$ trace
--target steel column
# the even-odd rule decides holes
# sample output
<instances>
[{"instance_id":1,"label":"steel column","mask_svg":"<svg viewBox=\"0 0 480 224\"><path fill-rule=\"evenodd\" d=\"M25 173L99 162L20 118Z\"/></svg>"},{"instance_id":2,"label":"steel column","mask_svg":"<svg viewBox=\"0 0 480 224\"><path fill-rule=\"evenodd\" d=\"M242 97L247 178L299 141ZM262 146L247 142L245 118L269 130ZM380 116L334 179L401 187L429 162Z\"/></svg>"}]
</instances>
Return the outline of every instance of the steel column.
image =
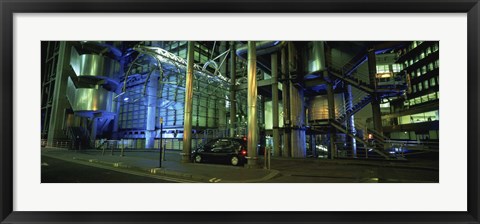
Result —
<instances>
[{"instance_id":1,"label":"steel column","mask_svg":"<svg viewBox=\"0 0 480 224\"><path fill-rule=\"evenodd\" d=\"M235 89L236 79L236 59L235 46L235 42L231 40L230 45L230 77L231 81L230 92L230 137L234 137L235 136L236 124L236 93Z\"/></svg>"},{"instance_id":2,"label":"steel column","mask_svg":"<svg viewBox=\"0 0 480 224\"><path fill-rule=\"evenodd\" d=\"M328 82L327 86L327 90L328 108L328 116L331 121L335 120L335 106L334 95L333 84ZM330 159L334 159L336 156L336 147L335 143L336 141L336 132L335 128L332 127L330 133L329 132L330 138L330 154L329 152Z\"/></svg>"},{"instance_id":3,"label":"steel column","mask_svg":"<svg viewBox=\"0 0 480 224\"><path fill-rule=\"evenodd\" d=\"M310 136L310 150L311 148L313 158L317 158L318 156L317 157L316 143L315 141L316 135L312 134Z\"/></svg>"},{"instance_id":4,"label":"steel column","mask_svg":"<svg viewBox=\"0 0 480 224\"><path fill-rule=\"evenodd\" d=\"M279 116L278 83L278 57L277 53L275 53L271 55L271 73L273 81L272 88L272 118L273 146L273 152L276 157L280 156L281 154L279 145L280 141L279 128Z\"/></svg>"},{"instance_id":5,"label":"steel column","mask_svg":"<svg viewBox=\"0 0 480 224\"><path fill-rule=\"evenodd\" d=\"M247 139L248 143L248 167L256 167L257 163L257 148L258 140L257 105L257 88L256 71L257 73L256 64L256 52L255 41L248 41L248 91L247 95L248 115L248 134Z\"/></svg>"},{"instance_id":6,"label":"steel column","mask_svg":"<svg viewBox=\"0 0 480 224\"><path fill-rule=\"evenodd\" d=\"M67 88L68 74L64 71L70 64L71 46L67 42L63 41L60 43L58 55L58 61L56 65L56 76L53 97L52 110L50 116L50 121L47 140L47 145L52 145L55 139L59 139L66 138L63 129L62 131L65 115L65 111L68 106L67 98L65 97L67 92Z\"/></svg>"},{"instance_id":7,"label":"steel column","mask_svg":"<svg viewBox=\"0 0 480 224\"><path fill-rule=\"evenodd\" d=\"M184 106L185 110L184 115L184 126L183 145L182 158L182 162L186 163L190 163L191 144L192 132L192 118L193 96L193 89L194 55L194 41L188 41L187 54L187 69L186 73L185 96L185 102Z\"/></svg>"},{"instance_id":8,"label":"steel column","mask_svg":"<svg viewBox=\"0 0 480 224\"><path fill-rule=\"evenodd\" d=\"M92 118L91 124L90 125L90 129L89 144L94 147L95 146L94 143L96 139L97 133L97 125L99 117L98 117L94 115ZM91 144L92 143L94 144Z\"/></svg>"},{"instance_id":9,"label":"steel column","mask_svg":"<svg viewBox=\"0 0 480 224\"><path fill-rule=\"evenodd\" d=\"M383 130L381 116L380 103L380 99L377 93L375 92L372 96L372 103L371 101L372 108L372 112L374 129L379 133L383 133ZM368 62L369 78L370 84L375 90L377 89L376 68L376 58L375 49L369 49L368 52Z\"/></svg>"},{"instance_id":10,"label":"steel column","mask_svg":"<svg viewBox=\"0 0 480 224\"><path fill-rule=\"evenodd\" d=\"M345 107L348 109L352 109L353 105L352 85L347 85L347 90L344 95L344 96L346 103ZM352 134L356 134L355 124L354 119L354 115L349 116L351 117L347 117L346 122L346 126ZM349 136L347 136L348 141L351 143L352 154L353 158L357 158L356 139Z\"/></svg>"},{"instance_id":11,"label":"steel column","mask_svg":"<svg viewBox=\"0 0 480 224\"><path fill-rule=\"evenodd\" d=\"M120 109L121 103L117 103L116 105L116 109L114 117L113 130L113 134L112 139L118 139L119 137L119 132L118 134L120 119Z\"/></svg>"},{"instance_id":12,"label":"steel column","mask_svg":"<svg viewBox=\"0 0 480 224\"><path fill-rule=\"evenodd\" d=\"M282 99L284 119L284 128L283 145L282 156L285 157L289 157L290 155L290 108L289 97L290 99L289 92L289 78L287 72L287 65L286 49L282 47L281 54L281 71L283 83L282 84Z\"/></svg>"},{"instance_id":13,"label":"steel column","mask_svg":"<svg viewBox=\"0 0 480 224\"><path fill-rule=\"evenodd\" d=\"M227 129L226 124L226 112L225 99L225 95L223 95L227 93L222 93L222 97L219 99L217 99L215 104L217 108L218 119L218 123L217 127L223 132ZM221 54L227 50L227 42L225 41L221 41L219 48ZM227 69L227 63L222 63L220 69L221 74L226 77ZM217 90L215 90L215 95L217 95ZM223 61L223 58L219 59Z\"/></svg>"},{"instance_id":14,"label":"steel column","mask_svg":"<svg viewBox=\"0 0 480 224\"><path fill-rule=\"evenodd\" d=\"M303 90L296 87L291 81L289 86L290 110L290 125L291 129L290 133L291 137L291 150L290 148L291 157L302 158L306 156L306 140L304 126L304 115L303 94ZM288 42L288 57L289 71L290 79L294 79L293 78L294 73L297 80L298 74L299 73L297 65L297 52L293 43L294 42Z\"/></svg>"}]
</instances>

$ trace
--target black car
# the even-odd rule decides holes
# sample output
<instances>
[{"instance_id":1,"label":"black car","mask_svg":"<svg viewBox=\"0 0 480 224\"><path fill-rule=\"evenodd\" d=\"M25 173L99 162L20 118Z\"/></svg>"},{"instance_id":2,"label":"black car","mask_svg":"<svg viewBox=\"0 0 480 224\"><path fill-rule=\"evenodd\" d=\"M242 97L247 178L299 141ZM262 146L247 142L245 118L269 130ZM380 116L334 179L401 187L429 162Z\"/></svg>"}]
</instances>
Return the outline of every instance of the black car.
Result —
<instances>
[{"instance_id":1,"label":"black car","mask_svg":"<svg viewBox=\"0 0 480 224\"><path fill-rule=\"evenodd\" d=\"M229 138L216 138L209 141L205 144L196 148L192 153L192 157L193 162L197 163L208 162L227 162L232 165L236 166L245 164L246 160L247 152L247 142L245 139Z\"/></svg>"}]
</instances>

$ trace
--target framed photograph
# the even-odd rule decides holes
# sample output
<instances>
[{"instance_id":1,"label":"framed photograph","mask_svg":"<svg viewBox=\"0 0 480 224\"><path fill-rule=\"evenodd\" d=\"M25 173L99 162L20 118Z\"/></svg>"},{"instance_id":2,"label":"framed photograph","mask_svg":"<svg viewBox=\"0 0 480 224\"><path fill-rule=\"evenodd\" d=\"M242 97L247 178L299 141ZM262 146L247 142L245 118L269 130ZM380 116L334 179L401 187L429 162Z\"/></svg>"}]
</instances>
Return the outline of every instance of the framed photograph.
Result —
<instances>
[{"instance_id":1,"label":"framed photograph","mask_svg":"<svg viewBox=\"0 0 480 224\"><path fill-rule=\"evenodd\" d=\"M480 223L478 131L479 17L480 7L477 0L375 1L211 1L207 0L174 2L161 0L143 1L1 1L2 23L0 75L1 90L0 223L371 223Z\"/></svg>"}]
</instances>

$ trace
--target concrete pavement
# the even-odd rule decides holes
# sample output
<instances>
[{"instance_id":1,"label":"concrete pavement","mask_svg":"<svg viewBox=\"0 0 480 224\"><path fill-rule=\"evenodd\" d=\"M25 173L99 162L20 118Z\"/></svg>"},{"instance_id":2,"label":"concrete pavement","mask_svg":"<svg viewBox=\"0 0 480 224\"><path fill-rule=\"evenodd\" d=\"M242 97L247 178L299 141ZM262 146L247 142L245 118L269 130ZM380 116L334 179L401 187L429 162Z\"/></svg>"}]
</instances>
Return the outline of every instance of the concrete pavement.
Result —
<instances>
[{"instance_id":1,"label":"concrete pavement","mask_svg":"<svg viewBox=\"0 0 480 224\"><path fill-rule=\"evenodd\" d=\"M129 151L124 153L124 157L117 151L112 156L109 152L102 156L102 151L96 150L86 150L78 151L55 148L42 148L42 156L65 160L72 162L81 162L83 165L86 162L98 165L102 165L108 167L115 167L121 169L127 169L133 171L158 175L163 175L180 178L196 182L234 183L247 182L251 183L258 182L263 182L275 177L279 172L275 170L257 169L248 169L241 167L236 167L227 165L213 164L181 163L179 152L166 152L166 161L162 161L162 167L159 169L159 156L158 152L133 152Z\"/></svg>"},{"instance_id":2,"label":"concrete pavement","mask_svg":"<svg viewBox=\"0 0 480 224\"><path fill-rule=\"evenodd\" d=\"M165 156L166 161L162 161L162 168L159 168L159 151L126 151L122 157L119 151L115 151L113 155L107 150L103 156L100 150L75 151L55 148L42 148L42 155L74 162L88 163L143 173L180 178L188 182L240 183L253 183L257 182L280 183L342 183L346 182L365 183L379 182L408 183L439 183L438 162L413 161L387 161L338 159L332 160L308 158L272 158L270 170L260 168L256 169L250 169L221 164L211 164L181 163L180 151L166 151ZM259 165L263 166L263 157L259 158Z\"/></svg>"}]
</instances>

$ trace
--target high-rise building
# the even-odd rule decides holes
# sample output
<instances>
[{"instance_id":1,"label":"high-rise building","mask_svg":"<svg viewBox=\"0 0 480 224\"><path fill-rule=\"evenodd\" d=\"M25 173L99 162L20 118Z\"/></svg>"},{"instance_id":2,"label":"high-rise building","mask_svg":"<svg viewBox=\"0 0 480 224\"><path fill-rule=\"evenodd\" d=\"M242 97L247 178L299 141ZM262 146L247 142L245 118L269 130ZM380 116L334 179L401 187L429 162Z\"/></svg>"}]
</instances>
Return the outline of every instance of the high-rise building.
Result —
<instances>
[{"instance_id":1,"label":"high-rise building","mask_svg":"<svg viewBox=\"0 0 480 224\"><path fill-rule=\"evenodd\" d=\"M406 76L406 82L408 87L406 96L391 101L390 104L391 111L383 116L385 129L384 129L389 135L391 139L403 140L426 141L438 141L439 131L439 41L413 41L405 47L398 50L398 57L397 62L401 67L402 71Z\"/></svg>"}]
</instances>

